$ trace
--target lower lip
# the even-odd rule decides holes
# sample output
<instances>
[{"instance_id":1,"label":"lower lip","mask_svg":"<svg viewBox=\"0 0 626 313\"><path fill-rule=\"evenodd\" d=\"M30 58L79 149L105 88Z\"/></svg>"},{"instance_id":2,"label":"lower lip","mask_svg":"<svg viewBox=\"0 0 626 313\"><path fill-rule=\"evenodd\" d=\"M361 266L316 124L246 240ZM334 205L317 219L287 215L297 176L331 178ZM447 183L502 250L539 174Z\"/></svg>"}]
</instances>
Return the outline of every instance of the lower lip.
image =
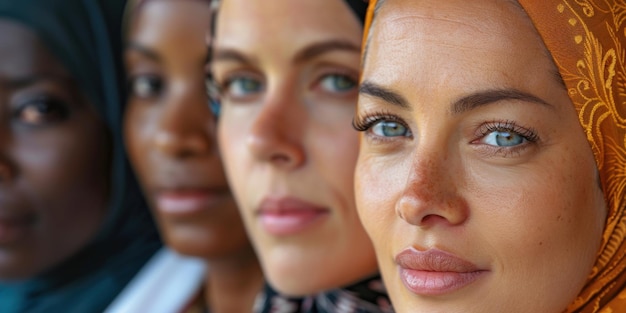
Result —
<instances>
[{"instance_id":1,"label":"lower lip","mask_svg":"<svg viewBox=\"0 0 626 313\"><path fill-rule=\"evenodd\" d=\"M209 209L218 203L221 197L217 193L197 191L199 192L168 192L159 194L156 199L156 204L159 211L163 213L174 215L188 215L197 213Z\"/></svg>"},{"instance_id":2,"label":"lower lip","mask_svg":"<svg viewBox=\"0 0 626 313\"><path fill-rule=\"evenodd\" d=\"M465 272L441 272L416 270L400 268L400 276L403 283L407 289L416 294L421 295L440 295L453 292L473 283L485 274L485 271Z\"/></svg>"},{"instance_id":3,"label":"lower lip","mask_svg":"<svg viewBox=\"0 0 626 313\"><path fill-rule=\"evenodd\" d=\"M328 212L320 210L294 210L290 211L277 213L271 212L264 212L259 214L260 222L263 228L269 233L273 235L280 236L294 235L303 232L322 221L326 217L328 216Z\"/></svg>"}]
</instances>

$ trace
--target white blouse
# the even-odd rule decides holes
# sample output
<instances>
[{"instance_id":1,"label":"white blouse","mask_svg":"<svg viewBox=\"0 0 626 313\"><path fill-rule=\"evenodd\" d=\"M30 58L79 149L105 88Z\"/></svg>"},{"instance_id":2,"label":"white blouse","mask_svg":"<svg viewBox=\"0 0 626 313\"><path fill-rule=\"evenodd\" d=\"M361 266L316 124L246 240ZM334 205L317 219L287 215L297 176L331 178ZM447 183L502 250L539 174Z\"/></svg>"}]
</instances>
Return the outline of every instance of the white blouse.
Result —
<instances>
[{"instance_id":1,"label":"white blouse","mask_svg":"<svg viewBox=\"0 0 626 313\"><path fill-rule=\"evenodd\" d=\"M163 313L176 313L181 311L201 289L205 278L206 268L205 263L199 259L181 255L165 247L155 254L114 300L104 312L109 313L135 313L140 312Z\"/></svg>"}]
</instances>

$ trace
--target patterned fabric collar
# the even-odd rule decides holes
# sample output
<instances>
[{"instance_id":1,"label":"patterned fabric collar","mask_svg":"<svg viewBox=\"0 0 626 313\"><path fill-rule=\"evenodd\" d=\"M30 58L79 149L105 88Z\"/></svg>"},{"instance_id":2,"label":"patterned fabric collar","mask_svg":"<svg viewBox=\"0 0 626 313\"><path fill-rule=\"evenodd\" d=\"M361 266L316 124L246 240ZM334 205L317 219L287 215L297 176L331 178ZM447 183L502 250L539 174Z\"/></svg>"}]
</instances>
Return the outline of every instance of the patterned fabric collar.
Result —
<instances>
[{"instance_id":1,"label":"patterned fabric collar","mask_svg":"<svg viewBox=\"0 0 626 313\"><path fill-rule=\"evenodd\" d=\"M279 294L268 285L265 286L264 291L257 299L254 310L255 313L394 313L383 283L380 276L376 275L353 285L340 289L335 289L315 295L301 298L288 297Z\"/></svg>"}]
</instances>

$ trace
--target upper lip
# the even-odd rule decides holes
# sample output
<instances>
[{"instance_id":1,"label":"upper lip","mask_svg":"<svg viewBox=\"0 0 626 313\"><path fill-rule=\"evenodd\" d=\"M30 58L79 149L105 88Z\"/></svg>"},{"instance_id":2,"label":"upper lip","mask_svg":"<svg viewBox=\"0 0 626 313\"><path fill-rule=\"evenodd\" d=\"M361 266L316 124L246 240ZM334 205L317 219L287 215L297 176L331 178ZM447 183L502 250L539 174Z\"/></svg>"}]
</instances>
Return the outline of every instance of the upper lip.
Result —
<instances>
[{"instance_id":1,"label":"upper lip","mask_svg":"<svg viewBox=\"0 0 626 313\"><path fill-rule=\"evenodd\" d=\"M258 214L269 213L281 214L282 213L287 213L291 211L306 210L312 210L317 211L324 212L328 211L328 209L312 203L297 198L291 197L266 197L261 203L258 208L257 212Z\"/></svg>"},{"instance_id":2,"label":"upper lip","mask_svg":"<svg viewBox=\"0 0 626 313\"><path fill-rule=\"evenodd\" d=\"M214 192L229 192L229 188L220 168L215 166L199 166L195 163L183 164L174 164L165 162L161 162L159 166L152 167L160 169L149 173L148 180L147 180L153 192L161 193L162 192L172 192L190 190L204 190Z\"/></svg>"},{"instance_id":3,"label":"upper lip","mask_svg":"<svg viewBox=\"0 0 626 313\"><path fill-rule=\"evenodd\" d=\"M483 269L470 262L445 251L434 249L430 249L423 251L418 250L413 247L409 247L396 255L395 260L398 265L403 268L420 271L441 272L451 272L464 273L480 271Z\"/></svg>"},{"instance_id":4,"label":"upper lip","mask_svg":"<svg viewBox=\"0 0 626 313\"><path fill-rule=\"evenodd\" d=\"M226 183L210 182L202 180L194 179L192 174L182 178L180 175L175 175L168 179L161 179L152 184L151 191L156 194L176 194L194 192L203 192L219 194L223 194L230 193L230 189Z\"/></svg>"}]
</instances>

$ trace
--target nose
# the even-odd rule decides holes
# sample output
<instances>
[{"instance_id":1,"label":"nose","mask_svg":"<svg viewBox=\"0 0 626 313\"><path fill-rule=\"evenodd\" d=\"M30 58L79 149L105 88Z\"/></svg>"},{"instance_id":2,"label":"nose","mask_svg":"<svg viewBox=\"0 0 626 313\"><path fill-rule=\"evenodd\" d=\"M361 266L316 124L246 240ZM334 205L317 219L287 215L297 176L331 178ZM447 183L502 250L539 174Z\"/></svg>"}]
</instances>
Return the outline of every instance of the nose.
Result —
<instances>
[{"instance_id":1,"label":"nose","mask_svg":"<svg viewBox=\"0 0 626 313\"><path fill-rule=\"evenodd\" d=\"M458 192L459 182L455 176L454 167L440 153L426 154L416 153L403 191L396 203L395 211L398 216L410 224L424 228L429 228L437 225L446 226L454 226L462 224L467 220L469 213L466 201Z\"/></svg>"},{"instance_id":2,"label":"nose","mask_svg":"<svg viewBox=\"0 0 626 313\"><path fill-rule=\"evenodd\" d=\"M215 118L206 104L208 99L204 90L204 82L200 80L196 83L173 85L163 103L156 105L163 105L155 132L153 142L157 149L168 155L178 158L196 157L216 153L215 132Z\"/></svg>"},{"instance_id":3,"label":"nose","mask_svg":"<svg viewBox=\"0 0 626 313\"><path fill-rule=\"evenodd\" d=\"M272 92L268 92L251 125L247 138L247 146L256 159L283 169L294 169L303 165L307 159L303 140L307 122L306 109L301 105L298 93L291 85L287 84L281 88L277 88Z\"/></svg>"}]
</instances>

